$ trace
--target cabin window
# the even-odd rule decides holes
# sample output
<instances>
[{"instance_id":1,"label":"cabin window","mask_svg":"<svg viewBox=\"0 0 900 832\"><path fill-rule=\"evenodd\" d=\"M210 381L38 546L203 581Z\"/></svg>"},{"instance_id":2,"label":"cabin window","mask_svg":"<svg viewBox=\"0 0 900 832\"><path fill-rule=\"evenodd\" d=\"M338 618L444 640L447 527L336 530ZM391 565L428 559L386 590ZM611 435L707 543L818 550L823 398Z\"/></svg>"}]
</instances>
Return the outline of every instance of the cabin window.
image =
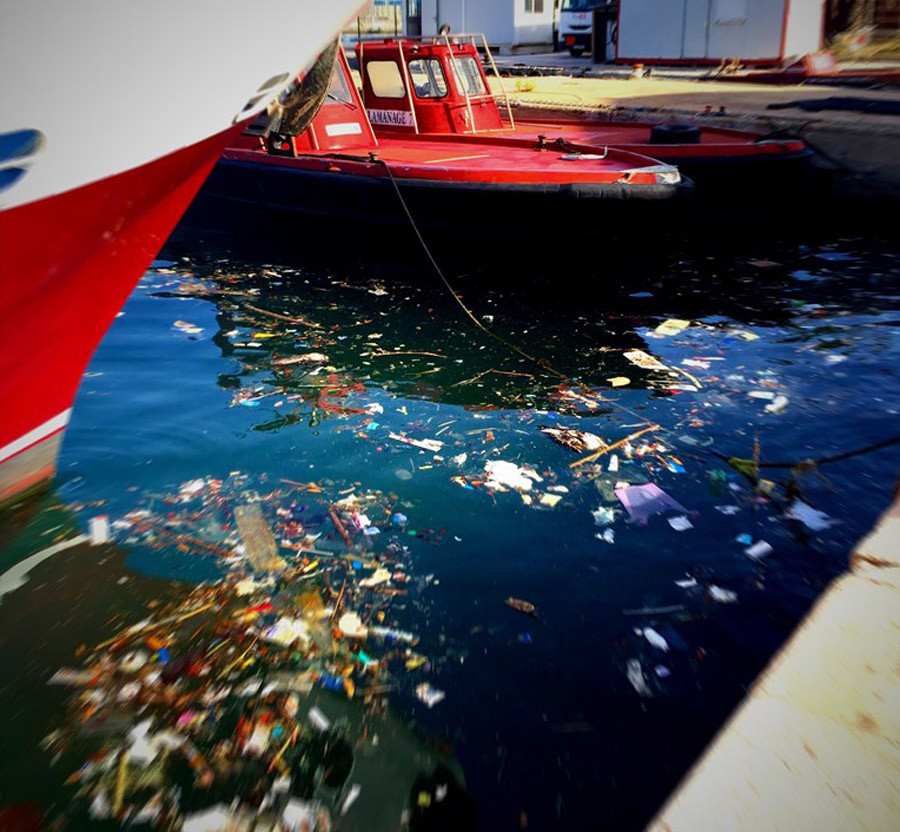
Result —
<instances>
[{"instance_id":1,"label":"cabin window","mask_svg":"<svg viewBox=\"0 0 900 832\"><path fill-rule=\"evenodd\" d=\"M349 104L353 104L353 98L343 73L339 64L336 64L332 76L331 81L327 95L329 99Z\"/></svg>"},{"instance_id":2,"label":"cabin window","mask_svg":"<svg viewBox=\"0 0 900 832\"><path fill-rule=\"evenodd\" d=\"M470 56L463 56L451 61L458 86L463 93L470 96L486 94L486 89L479 66L475 59Z\"/></svg>"},{"instance_id":3,"label":"cabin window","mask_svg":"<svg viewBox=\"0 0 900 832\"><path fill-rule=\"evenodd\" d=\"M407 94L397 61L369 61L366 66L367 75L374 95L380 98L405 98Z\"/></svg>"},{"instance_id":4,"label":"cabin window","mask_svg":"<svg viewBox=\"0 0 900 832\"><path fill-rule=\"evenodd\" d=\"M525 0L525 12L539 14L543 13L544 9L544 0Z\"/></svg>"},{"instance_id":5,"label":"cabin window","mask_svg":"<svg viewBox=\"0 0 900 832\"><path fill-rule=\"evenodd\" d=\"M440 98L445 96L448 91L445 77L439 60L431 58L432 59L417 59L409 62L408 66L411 80L417 98Z\"/></svg>"}]
</instances>

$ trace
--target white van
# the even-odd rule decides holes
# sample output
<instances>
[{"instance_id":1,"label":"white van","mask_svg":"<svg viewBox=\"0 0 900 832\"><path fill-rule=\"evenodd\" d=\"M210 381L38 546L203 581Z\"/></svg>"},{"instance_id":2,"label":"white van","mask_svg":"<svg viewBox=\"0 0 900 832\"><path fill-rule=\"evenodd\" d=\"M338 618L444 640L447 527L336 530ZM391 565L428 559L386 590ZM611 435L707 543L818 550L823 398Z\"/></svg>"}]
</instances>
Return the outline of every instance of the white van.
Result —
<instances>
[{"instance_id":1,"label":"white van","mask_svg":"<svg viewBox=\"0 0 900 832\"><path fill-rule=\"evenodd\" d=\"M559 46L565 48L574 56L579 56L592 49L593 14L595 9L601 9L604 13L603 21L605 31L602 32L606 48L601 54L607 61L614 60L615 14L617 4L615 0L562 0L559 12Z\"/></svg>"}]
</instances>

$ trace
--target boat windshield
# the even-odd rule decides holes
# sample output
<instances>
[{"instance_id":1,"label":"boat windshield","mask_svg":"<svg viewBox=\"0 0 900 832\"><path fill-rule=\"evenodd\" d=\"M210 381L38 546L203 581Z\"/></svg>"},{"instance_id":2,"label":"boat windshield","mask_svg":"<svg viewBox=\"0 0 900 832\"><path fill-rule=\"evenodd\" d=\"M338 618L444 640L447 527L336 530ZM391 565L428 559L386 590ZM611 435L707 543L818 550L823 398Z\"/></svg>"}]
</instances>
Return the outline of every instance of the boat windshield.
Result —
<instances>
[{"instance_id":1,"label":"boat windshield","mask_svg":"<svg viewBox=\"0 0 900 832\"><path fill-rule=\"evenodd\" d=\"M461 91L470 96L485 94L487 91L481 73L479 65L472 56L462 56L450 61L458 85Z\"/></svg>"},{"instance_id":2,"label":"boat windshield","mask_svg":"<svg viewBox=\"0 0 900 832\"><path fill-rule=\"evenodd\" d=\"M408 65L410 78L417 98L440 98L445 96L448 91L446 81L440 61L433 58L427 59L418 59L410 61Z\"/></svg>"},{"instance_id":3,"label":"boat windshield","mask_svg":"<svg viewBox=\"0 0 900 832\"><path fill-rule=\"evenodd\" d=\"M604 6L609 4L604 0L562 0L561 11L587 11L599 6Z\"/></svg>"},{"instance_id":4,"label":"boat windshield","mask_svg":"<svg viewBox=\"0 0 900 832\"><path fill-rule=\"evenodd\" d=\"M328 99L350 104L353 104L353 98L349 87L339 64L336 63L332 76L330 85L327 94Z\"/></svg>"}]
</instances>

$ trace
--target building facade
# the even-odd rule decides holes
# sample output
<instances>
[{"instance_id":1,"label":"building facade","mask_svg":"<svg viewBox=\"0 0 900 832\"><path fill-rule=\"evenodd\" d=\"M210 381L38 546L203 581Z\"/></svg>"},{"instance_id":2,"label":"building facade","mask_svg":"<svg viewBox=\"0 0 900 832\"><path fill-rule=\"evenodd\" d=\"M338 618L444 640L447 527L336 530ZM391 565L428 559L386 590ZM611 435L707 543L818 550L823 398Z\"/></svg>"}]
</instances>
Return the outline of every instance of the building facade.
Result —
<instances>
[{"instance_id":1,"label":"building facade","mask_svg":"<svg viewBox=\"0 0 900 832\"><path fill-rule=\"evenodd\" d=\"M421 14L421 34L426 35L435 35L443 24L449 25L452 33L483 33L492 49L505 54L518 51L550 51L553 43L555 0L420 0Z\"/></svg>"},{"instance_id":2,"label":"building facade","mask_svg":"<svg viewBox=\"0 0 900 832\"><path fill-rule=\"evenodd\" d=\"M622 62L688 63L697 64L736 60L749 64L777 65L791 57L816 52L823 44L824 0L620 0L616 59Z\"/></svg>"}]
</instances>

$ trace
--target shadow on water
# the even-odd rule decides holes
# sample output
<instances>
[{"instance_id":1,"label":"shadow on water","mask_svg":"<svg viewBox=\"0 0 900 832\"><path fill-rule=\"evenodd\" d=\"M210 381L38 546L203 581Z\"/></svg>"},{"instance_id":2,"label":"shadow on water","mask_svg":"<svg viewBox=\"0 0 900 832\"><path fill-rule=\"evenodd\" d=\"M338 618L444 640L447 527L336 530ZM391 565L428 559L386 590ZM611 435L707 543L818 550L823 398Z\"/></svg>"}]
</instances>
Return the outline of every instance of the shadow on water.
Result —
<instances>
[{"instance_id":1,"label":"shadow on water","mask_svg":"<svg viewBox=\"0 0 900 832\"><path fill-rule=\"evenodd\" d=\"M573 222L587 210L575 202L562 213L571 212L574 221L544 212L492 214L469 210L458 225L431 226L426 205L411 211L422 240L401 212L394 218L393 194L385 193L383 214L350 220L291 213L262 205L219 202L201 193L167 244L168 256L201 251L251 263L276 263L367 274L380 273L406 277L433 271L421 239L449 277L475 273L488 284L526 290L531 286L557 285L589 292L614 290L659 275L680 259L719 259L727 264L754 250L778 251L842 237L892 237L896 203L879 197L876 190L866 198L852 198L828 184L835 174L819 170L809 187L765 191L756 198L746 198L746 191L702 193L654 213L636 210L617 220L615 212L588 225Z\"/></svg>"}]
</instances>

